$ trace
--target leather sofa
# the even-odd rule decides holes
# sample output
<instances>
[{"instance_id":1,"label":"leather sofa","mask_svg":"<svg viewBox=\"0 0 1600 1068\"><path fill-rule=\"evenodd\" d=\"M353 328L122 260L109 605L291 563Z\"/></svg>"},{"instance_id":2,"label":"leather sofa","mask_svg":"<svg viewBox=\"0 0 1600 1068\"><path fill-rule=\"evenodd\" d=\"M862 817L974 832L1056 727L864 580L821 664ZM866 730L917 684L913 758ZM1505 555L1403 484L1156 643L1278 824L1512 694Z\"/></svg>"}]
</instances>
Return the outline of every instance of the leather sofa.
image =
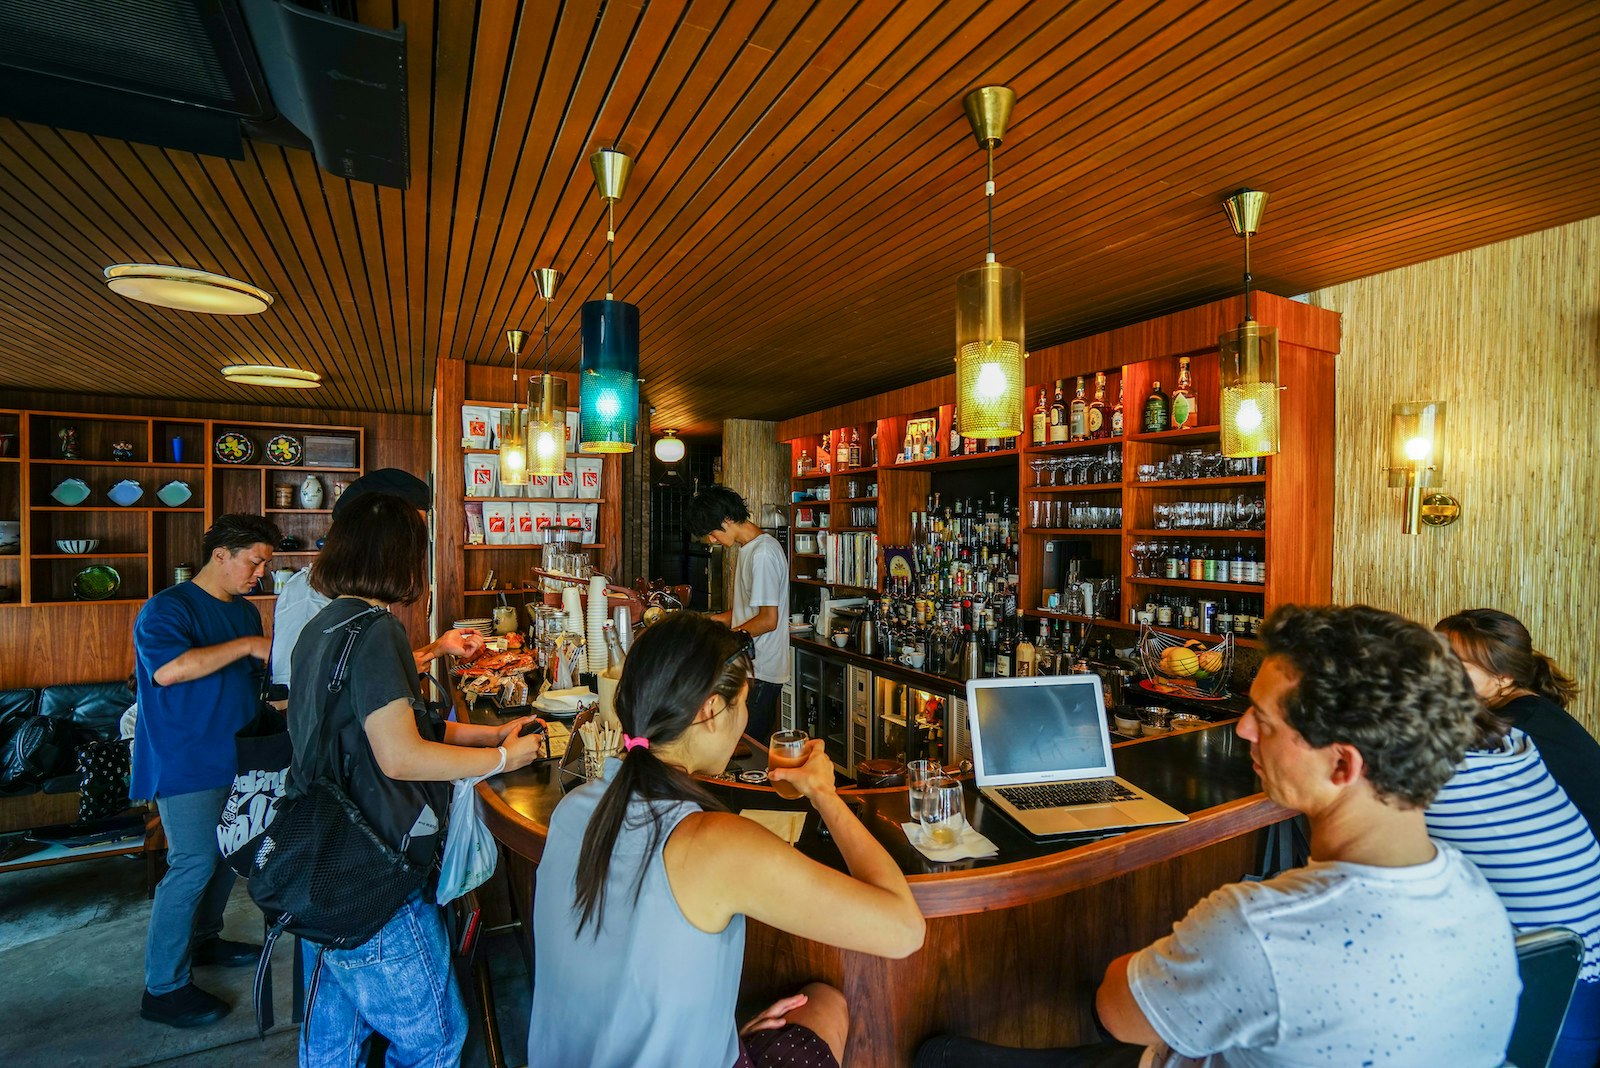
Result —
<instances>
[{"instance_id":1,"label":"leather sofa","mask_svg":"<svg viewBox=\"0 0 1600 1068\"><path fill-rule=\"evenodd\" d=\"M133 699L124 681L54 685L39 690L15 689L0 691L0 749L8 744L23 721L38 714L69 722L74 743L119 738L120 720ZM80 778L73 759L69 758L56 774L35 785L13 788L0 796L0 836L78 824L80 799L78 789ZM154 807L136 800L130 812L144 812L144 839L130 839L125 849L92 850L38 863L58 863L116 852L145 853L150 877L157 877L165 842ZM71 828L91 835L97 827L93 823ZM13 866L32 866L24 858Z\"/></svg>"}]
</instances>

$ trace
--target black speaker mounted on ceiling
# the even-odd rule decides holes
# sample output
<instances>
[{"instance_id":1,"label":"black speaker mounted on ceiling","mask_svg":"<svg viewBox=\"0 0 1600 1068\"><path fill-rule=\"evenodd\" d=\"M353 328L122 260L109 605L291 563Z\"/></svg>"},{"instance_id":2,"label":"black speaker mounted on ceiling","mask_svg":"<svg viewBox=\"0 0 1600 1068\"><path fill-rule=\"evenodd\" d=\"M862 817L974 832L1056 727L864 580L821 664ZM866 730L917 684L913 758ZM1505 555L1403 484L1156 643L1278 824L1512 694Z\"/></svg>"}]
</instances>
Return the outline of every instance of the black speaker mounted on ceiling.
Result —
<instances>
[{"instance_id":1,"label":"black speaker mounted on ceiling","mask_svg":"<svg viewBox=\"0 0 1600 1068\"><path fill-rule=\"evenodd\" d=\"M323 169L356 181L405 189L409 180L405 29L381 30L353 22L348 3L323 3L311 8L282 0L7 0L0 4L0 113L20 120L163 147L236 159L244 159L244 138L310 149Z\"/></svg>"}]
</instances>

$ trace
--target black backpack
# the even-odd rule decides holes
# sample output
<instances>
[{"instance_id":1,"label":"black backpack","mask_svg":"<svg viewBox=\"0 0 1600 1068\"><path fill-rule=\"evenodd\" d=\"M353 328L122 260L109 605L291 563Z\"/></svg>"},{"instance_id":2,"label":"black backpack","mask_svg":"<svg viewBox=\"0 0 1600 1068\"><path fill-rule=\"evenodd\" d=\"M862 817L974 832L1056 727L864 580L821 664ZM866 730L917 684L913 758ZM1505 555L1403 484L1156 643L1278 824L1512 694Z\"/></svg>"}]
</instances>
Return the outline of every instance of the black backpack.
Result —
<instances>
[{"instance_id":1,"label":"black backpack","mask_svg":"<svg viewBox=\"0 0 1600 1068\"><path fill-rule=\"evenodd\" d=\"M335 738L333 707L339 700L353 649L370 621L366 611L340 624L348 633L333 668L313 752L303 764L313 776L311 783L275 801L273 818L258 838L248 890L269 923L255 982L256 1019L261 1032L272 1025L269 960L277 938L286 931L325 948L347 949L360 946L376 935L411 895L422 890L433 868L414 863L372 826L344 784ZM313 1003L322 960L320 952L310 985Z\"/></svg>"}]
</instances>

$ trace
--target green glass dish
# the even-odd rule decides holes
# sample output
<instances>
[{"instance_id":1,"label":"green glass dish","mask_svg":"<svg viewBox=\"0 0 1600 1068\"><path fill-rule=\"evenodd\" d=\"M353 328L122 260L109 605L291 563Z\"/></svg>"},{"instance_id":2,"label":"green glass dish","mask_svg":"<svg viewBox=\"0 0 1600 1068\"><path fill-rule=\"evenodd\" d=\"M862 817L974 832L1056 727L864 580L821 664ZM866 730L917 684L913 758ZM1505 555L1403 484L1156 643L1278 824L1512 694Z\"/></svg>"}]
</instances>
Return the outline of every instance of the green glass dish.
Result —
<instances>
[{"instance_id":1,"label":"green glass dish","mask_svg":"<svg viewBox=\"0 0 1600 1068\"><path fill-rule=\"evenodd\" d=\"M74 577L73 590L76 597L83 600L104 600L114 596L121 589L121 575L113 568L107 565L93 565L79 570Z\"/></svg>"}]
</instances>

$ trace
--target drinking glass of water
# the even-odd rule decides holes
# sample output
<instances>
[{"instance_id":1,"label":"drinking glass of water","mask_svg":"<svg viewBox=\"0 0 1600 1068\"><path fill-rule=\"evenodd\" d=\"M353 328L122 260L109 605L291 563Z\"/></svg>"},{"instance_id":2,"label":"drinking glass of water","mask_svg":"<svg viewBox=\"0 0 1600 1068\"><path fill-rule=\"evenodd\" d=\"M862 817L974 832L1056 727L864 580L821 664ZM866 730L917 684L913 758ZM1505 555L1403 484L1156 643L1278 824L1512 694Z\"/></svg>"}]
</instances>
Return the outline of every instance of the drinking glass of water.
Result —
<instances>
[{"instance_id":1,"label":"drinking glass of water","mask_svg":"<svg viewBox=\"0 0 1600 1068\"><path fill-rule=\"evenodd\" d=\"M944 776L944 770L937 762L930 760L916 760L907 763L908 802L911 822L921 824L922 803L927 785L932 779Z\"/></svg>"}]
</instances>

